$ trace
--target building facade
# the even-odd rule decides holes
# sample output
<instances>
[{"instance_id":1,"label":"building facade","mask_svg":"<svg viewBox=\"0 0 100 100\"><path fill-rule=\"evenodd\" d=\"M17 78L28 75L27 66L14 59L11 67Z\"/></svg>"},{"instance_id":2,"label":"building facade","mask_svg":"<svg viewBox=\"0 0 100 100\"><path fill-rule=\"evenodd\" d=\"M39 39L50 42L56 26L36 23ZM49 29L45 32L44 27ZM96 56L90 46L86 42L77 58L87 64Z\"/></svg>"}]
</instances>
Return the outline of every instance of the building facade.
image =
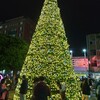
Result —
<instances>
[{"instance_id":1,"label":"building facade","mask_svg":"<svg viewBox=\"0 0 100 100\"><path fill-rule=\"evenodd\" d=\"M96 34L91 34L87 35L86 39L87 41L87 52L89 60L89 67L91 72L100 72L100 33Z\"/></svg>"},{"instance_id":2,"label":"building facade","mask_svg":"<svg viewBox=\"0 0 100 100\"><path fill-rule=\"evenodd\" d=\"M27 42L30 43L31 39L32 39L32 35L33 35L35 29L35 25L33 21L29 18L24 18L23 16L21 17L14 18L12 19L4 21L6 22L0 23L0 34L5 34L13 36L16 36L23 39Z\"/></svg>"}]
</instances>

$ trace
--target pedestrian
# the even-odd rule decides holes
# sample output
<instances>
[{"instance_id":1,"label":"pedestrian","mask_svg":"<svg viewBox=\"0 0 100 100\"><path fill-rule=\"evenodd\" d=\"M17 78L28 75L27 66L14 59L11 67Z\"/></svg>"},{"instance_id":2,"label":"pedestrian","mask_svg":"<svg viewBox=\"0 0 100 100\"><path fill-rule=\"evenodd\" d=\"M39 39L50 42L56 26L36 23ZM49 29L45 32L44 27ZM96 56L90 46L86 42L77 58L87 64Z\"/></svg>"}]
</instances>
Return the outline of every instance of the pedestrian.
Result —
<instances>
[{"instance_id":1,"label":"pedestrian","mask_svg":"<svg viewBox=\"0 0 100 100\"><path fill-rule=\"evenodd\" d=\"M20 89L20 100L26 100L26 95L28 88L28 82L25 75L23 75L22 78L22 83Z\"/></svg>"},{"instance_id":2,"label":"pedestrian","mask_svg":"<svg viewBox=\"0 0 100 100\"><path fill-rule=\"evenodd\" d=\"M14 88L16 88L18 81L19 75L15 75L13 80Z\"/></svg>"},{"instance_id":3,"label":"pedestrian","mask_svg":"<svg viewBox=\"0 0 100 100\"><path fill-rule=\"evenodd\" d=\"M100 80L99 80L96 92L97 96L97 100L100 100Z\"/></svg>"},{"instance_id":4,"label":"pedestrian","mask_svg":"<svg viewBox=\"0 0 100 100\"><path fill-rule=\"evenodd\" d=\"M12 86L12 80L11 80L9 75L7 75L5 79L6 87L7 85L8 90L11 90Z\"/></svg>"},{"instance_id":5,"label":"pedestrian","mask_svg":"<svg viewBox=\"0 0 100 100\"><path fill-rule=\"evenodd\" d=\"M0 85L0 100L8 100L8 92L7 87L5 83L5 79L2 79Z\"/></svg>"},{"instance_id":6,"label":"pedestrian","mask_svg":"<svg viewBox=\"0 0 100 100\"><path fill-rule=\"evenodd\" d=\"M65 94L66 90L66 88L65 84L61 84L60 81L57 81L57 86L59 87L58 94L59 92L61 96L61 100L66 100L67 99Z\"/></svg>"},{"instance_id":7,"label":"pedestrian","mask_svg":"<svg viewBox=\"0 0 100 100\"><path fill-rule=\"evenodd\" d=\"M49 97L50 99L50 90L49 86L45 83L45 79L42 75L41 77L40 75L38 83L36 84L34 88L34 92L35 100L48 100Z\"/></svg>"},{"instance_id":8,"label":"pedestrian","mask_svg":"<svg viewBox=\"0 0 100 100\"><path fill-rule=\"evenodd\" d=\"M83 80L81 88L83 89L81 89L82 91L82 100L89 100L90 92L90 86L88 82L88 79L87 78L83 78L85 79Z\"/></svg>"},{"instance_id":9,"label":"pedestrian","mask_svg":"<svg viewBox=\"0 0 100 100\"><path fill-rule=\"evenodd\" d=\"M38 82L39 82L39 78L37 77L35 77L34 80L33 85L34 83L33 88L33 94L31 100L35 100L35 98L34 89Z\"/></svg>"}]
</instances>

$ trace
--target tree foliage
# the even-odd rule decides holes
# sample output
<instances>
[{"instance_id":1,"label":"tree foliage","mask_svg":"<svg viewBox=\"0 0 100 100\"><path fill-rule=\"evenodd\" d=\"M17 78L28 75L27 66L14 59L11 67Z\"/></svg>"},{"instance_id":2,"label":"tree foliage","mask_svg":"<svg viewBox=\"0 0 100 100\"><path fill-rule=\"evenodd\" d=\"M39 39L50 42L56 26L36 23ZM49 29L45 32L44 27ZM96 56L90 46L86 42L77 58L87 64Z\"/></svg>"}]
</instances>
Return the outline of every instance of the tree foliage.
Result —
<instances>
[{"instance_id":1,"label":"tree foliage","mask_svg":"<svg viewBox=\"0 0 100 100\"><path fill-rule=\"evenodd\" d=\"M14 37L6 35L0 35L0 69L3 70L3 69L10 70L14 70L12 71L16 70L20 70L23 64L23 62L25 58L26 54L28 50L28 44L23 40L17 37Z\"/></svg>"}]
</instances>

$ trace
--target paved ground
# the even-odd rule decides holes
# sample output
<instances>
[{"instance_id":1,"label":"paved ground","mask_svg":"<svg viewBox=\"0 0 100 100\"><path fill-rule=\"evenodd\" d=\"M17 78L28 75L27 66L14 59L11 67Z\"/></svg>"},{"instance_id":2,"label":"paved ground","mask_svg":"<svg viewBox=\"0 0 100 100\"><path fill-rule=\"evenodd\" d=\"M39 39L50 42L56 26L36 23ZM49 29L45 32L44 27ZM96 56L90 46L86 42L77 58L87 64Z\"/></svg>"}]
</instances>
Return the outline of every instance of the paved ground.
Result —
<instances>
[{"instance_id":1,"label":"paved ground","mask_svg":"<svg viewBox=\"0 0 100 100\"><path fill-rule=\"evenodd\" d=\"M92 91L91 94L90 98L88 99L91 100L97 100L96 95L96 91Z\"/></svg>"},{"instance_id":2,"label":"paved ground","mask_svg":"<svg viewBox=\"0 0 100 100\"><path fill-rule=\"evenodd\" d=\"M9 93L9 99L7 100L13 100L14 92L14 90L11 90ZM94 95L93 93L89 99L90 100L97 100L95 93Z\"/></svg>"},{"instance_id":3,"label":"paved ground","mask_svg":"<svg viewBox=\"0 0 100 100\"><path fill-rule=\"evenodd\" d=\"M91 100L97 100L96 96L92 96L88 99Z\"/></svg>"}]
</instances>

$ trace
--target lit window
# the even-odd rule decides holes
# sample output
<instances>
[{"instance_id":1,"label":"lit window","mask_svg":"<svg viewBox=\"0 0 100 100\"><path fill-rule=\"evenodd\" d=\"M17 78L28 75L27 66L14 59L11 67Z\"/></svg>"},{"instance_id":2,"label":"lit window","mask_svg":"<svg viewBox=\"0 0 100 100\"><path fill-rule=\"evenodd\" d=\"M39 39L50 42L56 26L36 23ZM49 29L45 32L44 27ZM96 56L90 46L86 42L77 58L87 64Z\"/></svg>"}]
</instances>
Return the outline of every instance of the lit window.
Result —
<instances>
[{"instance_id":1,"label":"lit window","mask_svg":"<svg viewBox=\"0 0 100 100\"><path fill-rule=\"evenodd\" d=\"M0 29L4 28L2 27L4 26L0 26Z\"/></svg>"},{"instance_id":2,"label":"lit window","mask_svg":"<svg viewBox=\"0 0 100 100\"><path fill-rule=\"evenodd\" d=\"M23 34L19 33L19 37L21 37L21 35Z\"/></svg>"},{"instance_id":3,"label":"lit window","mask_svg":"<svg viewBox=\"0 0 100 100\"><path fill-rule=\"evenodd\" d=\"M22 27L20 27L20 31L22 31Z\"/></svg>"},{"instance_id":4,"label":"lit window","mask_svg":"<svg viewBox=\"0 0 100 100\"><path fill-rule=\"evenodd\" d=\"M24 22L20 22L20 25L24 24L22 23Z\"/></svg>"},{"instance_id":5,"label":"lit window","mask_svg":"<svg viewBox=\"0 0 100 100\"><path fill-rule=\"evenodd\" d=\"M11 36L15 37L15 34L14 34Z\"/></svg>"}]
</instances>

